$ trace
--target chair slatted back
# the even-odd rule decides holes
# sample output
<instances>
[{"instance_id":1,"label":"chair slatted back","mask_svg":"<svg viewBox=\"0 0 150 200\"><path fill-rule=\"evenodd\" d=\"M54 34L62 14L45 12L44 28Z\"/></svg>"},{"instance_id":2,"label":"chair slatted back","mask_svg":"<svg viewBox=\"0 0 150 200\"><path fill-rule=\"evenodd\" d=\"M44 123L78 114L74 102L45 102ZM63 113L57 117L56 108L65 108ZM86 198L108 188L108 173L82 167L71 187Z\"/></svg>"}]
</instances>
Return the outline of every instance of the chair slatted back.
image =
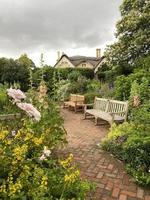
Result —
<instances>
[{"instance_id":1,"label":"chair slatted back","mask_svg":"<svg viewBox=\"0 0 150 200\"><path fill-rule=\"evenodd\" d=\"M83 95L77 95L77 102L79 102L84 103L85 101L85 96Z\"/></svg>"},{"instance_id":2,"label":"chair slatted back","mask_svg":"<svg viewBox=\"0 0 150 200\"><path fill-rule=\"evenodd\" d=\"M94 105L94 109L100 110L105 112L107 109L109 100L108 99L100 98L95 97Z\"/></svg>"},{"instance_id":3,"label":"chair slatted back","mask_svg":"<svg viewBox=\"0 0 150 200\"><path fill-rule=\"evenodd\" d=\"M70 101L72 102L76 102L77 100L77 95L75 94L70 94Z\"/></svg>"},{"instance_id":4,"label":"chair slatted back","mask_svg":"<svg viewBox=\"0 0 150 200\"><path fill-rule=\"evenodd\" d=\"M109 103L107 111L108 112L113 113L122 112L124 113L118 113L117 115L124 117L126 117L128 110L128 102L119 101L115 100L109 100Z\"/></svg>"}]
</instances>

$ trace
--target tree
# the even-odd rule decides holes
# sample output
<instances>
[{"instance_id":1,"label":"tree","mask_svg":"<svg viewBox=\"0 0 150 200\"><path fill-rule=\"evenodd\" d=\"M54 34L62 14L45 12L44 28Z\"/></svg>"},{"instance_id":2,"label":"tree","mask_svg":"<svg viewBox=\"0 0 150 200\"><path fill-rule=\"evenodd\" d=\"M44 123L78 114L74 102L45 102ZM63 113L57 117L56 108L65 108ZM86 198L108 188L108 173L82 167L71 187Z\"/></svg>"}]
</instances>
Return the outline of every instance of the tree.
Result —
<instances>
[{"instance_id":1,"label":"tree","mask_svg":"<svg viewBox=\"0 0 150 200\"><path fill-rule=\"evenodd\" d=\"M118 40L117 42L112 45L108 46L107 50L106 50L105 54L109 63L111 66L115 66L115 68L120 68L120 72L123 73L129 73L132 71L132 67L136 59L147 55L150 53L150 1L148 0L124 0L121 6L120 5L121 19L116 25L117 31L116 36Z\"/></svg>"},{"instance_id":2,"label":"tree","mask_svg":"<svg viewBox=\"0 0 150 200\"><path fill-rule=\"evenodd\" d=\"M15 83L19 83L22 90L26 91L29 87L30 83L30 71L35 68L35 66L33 62L25 55L23 55L17 60L4 58L0 58L0 83L4 84L5 82L11 85Z\"/></svg>"},{"instance_id":3,"label":"tree","mask_svg":"<svg viewBox=\"0 0 150 200\"><path fill-rule=\"evenodd\" d=\"M27 54L22 54L24 55L21 55L19 59L16 61L23 65L27 68L29 68L33 70L33 68L34 70L36 66L35 65L33 61L29 58L28 58Z\"/></svg>"},{"instance_id":4,"label":"tree","mask_svg":"<svg viewBox=\"0 0 150 200\"><path fill-rule=\"evenodd\" d=\"M29 58L28 58L27 54L22 54L24 55L21 55L19 59L16 61L23 66L24 66L25 70L28 70L29 74L29 83L31 89L33 86L33 75L32 71L36 68L34 62Z\"/></svg>"}]
</instances>

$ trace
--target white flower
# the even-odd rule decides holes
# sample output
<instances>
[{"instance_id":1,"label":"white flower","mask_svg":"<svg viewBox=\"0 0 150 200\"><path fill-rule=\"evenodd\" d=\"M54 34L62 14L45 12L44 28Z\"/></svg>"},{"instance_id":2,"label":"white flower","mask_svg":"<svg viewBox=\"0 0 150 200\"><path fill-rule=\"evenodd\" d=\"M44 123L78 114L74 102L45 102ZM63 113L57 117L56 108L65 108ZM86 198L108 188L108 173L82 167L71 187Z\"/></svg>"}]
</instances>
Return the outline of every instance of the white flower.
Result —
<instances>
[{"instance_id":1,"label":"white flower","mask_svg":"<svg viewBox=\"0 0 150 200\"><path fill-rule=\"evenodd\" d=\"M48 149L47 148L45 145L44 148L43 152L45 156L49 157L51 153L52 152Z\"/></svg>"},{"instance_id":2,"label":"white flower","mask_svg":"<svg viewBox=\"0 0 150 200\"><path fill-rule=\"evenodd\" d=\"M11 132L12 136L15 136L16 135L16 131L14 130L12 131Z\"/></svg>"},{"instance_id":3,"label":"white flower","mask_svg":"<svg viewBox=\"0 0 150 200\"><path fill-rule=\"evenodd\" d=\"M150 174L150 169L148 171Z\"/></svg>"},{"instance_id":4,"label":"white flower","mask_svg":"<svg viewBox=\"0 0 150 200\"><path fill-rule=\"evenodd\" d=\"M41 117L41 114L40 113L32 104L28 103L17 103L17 106L21 109L25 111L30 117L34 117L36 121L39 121Z\"/></svg>"},{"instance_id":5,"label":"white flower","mask_svg":"<svg viewBox=\"0 0 150 200\"><path fill-rule=\"evenodd\" d=\"M21 100L21 99L25 99L26 97L24 93L19 89L15 89L9 88L11 89L7 89L7 92L8 96L12 97L13 98L15 103L18 102L22 101Z\"/></svg>"},{"instance_id":6,"label":"white flower","mask_svg":"<svg viewBox=\"0 0 150 200\"><path fill-rule=\"evenodd\" d=\"M39 159L40 160L46 160L46 157L43 153Z\"/></svg>"},{"instance_id":7,"label":"white flower","mask_svg":"<svg viewBox=\"0 0 150 200\"><path fill-rule=\"evenodd\" d=\"M46 157L49 157L51 153L52 152L48 149L47 148L45 145L44 148L43 153L39 159L40 160L47 160Z\"/></svg>"}]
</instances>

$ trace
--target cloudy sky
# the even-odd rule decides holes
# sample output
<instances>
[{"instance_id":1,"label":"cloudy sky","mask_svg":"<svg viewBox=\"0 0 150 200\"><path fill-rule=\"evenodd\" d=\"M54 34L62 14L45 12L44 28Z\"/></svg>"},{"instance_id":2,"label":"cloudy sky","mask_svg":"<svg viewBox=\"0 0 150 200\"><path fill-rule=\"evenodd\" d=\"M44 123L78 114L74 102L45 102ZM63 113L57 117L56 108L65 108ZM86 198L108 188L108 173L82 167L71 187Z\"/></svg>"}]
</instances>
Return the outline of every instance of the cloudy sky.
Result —
<instances>
[{"instance_id":1,"label":"cloudy sky","mask_svg":"<svg viewBox=\"0 0 150 200\"><path fill-rule=\"evenodd\" d=\"M41 52L43 51L45 63L52 65L54 64L57 58L57 50L66 53L70 56L75 55L88 55L95 56L95 48L100 48L104 49L106 45L112 43L114 40L115 25L120 16L119 15L119 7L122 1L123 0L0 0L0 56L11 57L16 58L25 52L38 66Z\"/></svg>"}]
</instances>

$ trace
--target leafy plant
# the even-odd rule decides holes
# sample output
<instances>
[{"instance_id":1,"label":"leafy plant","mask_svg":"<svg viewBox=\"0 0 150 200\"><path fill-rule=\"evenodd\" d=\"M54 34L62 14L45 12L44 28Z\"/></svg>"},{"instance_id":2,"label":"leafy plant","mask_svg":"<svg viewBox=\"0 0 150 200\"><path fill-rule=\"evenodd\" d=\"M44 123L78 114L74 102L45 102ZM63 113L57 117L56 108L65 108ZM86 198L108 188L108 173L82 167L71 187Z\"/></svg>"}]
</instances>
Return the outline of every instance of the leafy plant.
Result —
<instances>
[{"instance_id":1,"label":"leafy plant","mask_svg":"<svg viewBox=\"0 0 150 200\"><path fill-rule=\"evenodd\" d=\"M145 185L150 186L150 173L149 175L150 169L149 170L150 162L150 158L149 160L150 154L150 140L149 131L139 124L138 125L133 123L125 123L123 124L118 126L114 125L111 129L109 133L107 138L105 138L102 144L103 149L104 149L110 152L119 159L124 161L126 165L127 169L128 172L131 173L135 180L137 182L142 185Z\"/></svg>"},{"instance_id":2,"label":"leafy plant","mask_svg":"<svg viewBox=\"0 0 150 200\"><path fill-rule=\"evenodd\" d=\"M18 122L18 126L15 125L14 120L12 124L7 124L7 122L0 127L0 154L1 152L0 161L0 197L3 199L25 199L38 200L43 199L47 200L78 199L84 200L87 192L91 190L92 185L86 181L81 181L79 170L72 163L73 155L70 155L66 160L58 158L55 153L55 149L65 144L66 142L66 132L63 127L63 121L59 114L59 111L53 102L49 101L46 95L47 88L42 81L38 92L34 91L30 91L29 97L33 96L32 101L36 107L36 108L32 106L32 104L24 102L30 100L19 90L9 89L9 94L13 99L14 105L22 109L22 115Z\"/></svg>"}]
</instances>

